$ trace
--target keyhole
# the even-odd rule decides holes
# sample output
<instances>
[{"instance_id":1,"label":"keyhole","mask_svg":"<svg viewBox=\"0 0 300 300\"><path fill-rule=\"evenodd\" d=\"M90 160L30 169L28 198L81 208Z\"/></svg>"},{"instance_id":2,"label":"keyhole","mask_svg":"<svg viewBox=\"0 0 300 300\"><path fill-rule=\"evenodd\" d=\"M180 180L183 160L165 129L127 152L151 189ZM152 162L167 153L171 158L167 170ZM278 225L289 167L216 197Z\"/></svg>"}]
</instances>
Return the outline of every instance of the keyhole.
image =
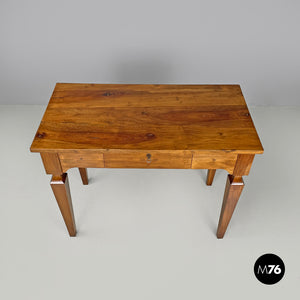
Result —
<instances>
[{"instance_id":1,"label":"keyhole","mask_svg":"<svg viewBox=\"0 0 300 300\"><path fill-rule=\"evenodd\" d=\"M147 156L147 163L151 163L151 154L148 153L146 156Z\"/></svg>"}]
</instances>

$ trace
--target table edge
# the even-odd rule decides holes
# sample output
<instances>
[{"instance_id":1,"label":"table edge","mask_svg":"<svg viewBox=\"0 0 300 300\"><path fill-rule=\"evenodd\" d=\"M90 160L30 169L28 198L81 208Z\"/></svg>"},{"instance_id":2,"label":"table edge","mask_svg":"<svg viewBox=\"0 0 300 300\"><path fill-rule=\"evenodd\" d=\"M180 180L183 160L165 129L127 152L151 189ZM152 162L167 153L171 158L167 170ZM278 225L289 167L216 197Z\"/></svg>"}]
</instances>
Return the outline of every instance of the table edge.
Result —
<instances>
[{"instance_id":1,"label":"table edge","mask_svg":"<svg viewBox=\"0 0 300 300\"><path fill-rule=\"evenodd\" d=\"M220 153L227 154L225 153L246 154L261 154L265 153L263 148L255 150L238 150L232 149L234 150L226 149L144 149L112 148L104 149L90 148L86 148L78 149L80 148L62 149L57 148L59 149L50 148L52 149L36 148L30 147L30 151L33 153L58 153L79 152L77 151L84 152L97 152L102 153L100 152L116 151L120 151L145 152L149 151L172 152L179 152L183 151L196 152L203 152Z\"/></svg>"}]
</instances>

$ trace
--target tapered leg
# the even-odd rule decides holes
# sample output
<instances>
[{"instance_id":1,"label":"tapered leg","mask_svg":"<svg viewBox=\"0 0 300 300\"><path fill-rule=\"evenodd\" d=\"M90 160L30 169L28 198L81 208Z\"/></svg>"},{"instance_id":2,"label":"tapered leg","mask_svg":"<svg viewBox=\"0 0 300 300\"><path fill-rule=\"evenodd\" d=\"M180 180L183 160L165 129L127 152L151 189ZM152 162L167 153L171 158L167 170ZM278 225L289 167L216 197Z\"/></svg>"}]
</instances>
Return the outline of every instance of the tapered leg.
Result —
<instances>
[{"instance_id":1,"label":"tapered leg","mask_svg":"<svg viewBox=\"0 0 300 300\"><path fill-rule=\"evenodd\" d=\"M217 231L217 238L223 238L224 235L233 213L242 191L244 186L244 184L243 180L241 176L238 176L228 175L224 196L221 212Z\"/></svg>"},{"instance_id":2,"label":"tapered leg","mask_svg":"<svg viewBox=\"0 0 300 300\"><path fill-rule=\"evenodd\" d=\"M88 180L87 169L85 168L79 168L79 170L83 184L86 185L88 185Z\"/></svg>"},{"instance_id":3,"label":"tapered leg","mask_svg":"<svg viewBox=\"0 0 300 300\"><path fill-rule=\"evenodd\" d=\"M209 169L207 173L207 179L206 184L210 186L211 186L215 175L216 170L214 169Z\"/></svg>"},{"instance_id":4,"label":"tapered leg","mask_svg":"<svg viewBox=\"0 0 300 300\"><path fill-rule=\"evenodd\" d=\"M63 173L62 175L58 176L52 176L51 182L51 186L59 207L64 220L68 230L70 236L76 236L76 229L73 210L70 192L67 174Z\"/></svg>"}]
</instances>

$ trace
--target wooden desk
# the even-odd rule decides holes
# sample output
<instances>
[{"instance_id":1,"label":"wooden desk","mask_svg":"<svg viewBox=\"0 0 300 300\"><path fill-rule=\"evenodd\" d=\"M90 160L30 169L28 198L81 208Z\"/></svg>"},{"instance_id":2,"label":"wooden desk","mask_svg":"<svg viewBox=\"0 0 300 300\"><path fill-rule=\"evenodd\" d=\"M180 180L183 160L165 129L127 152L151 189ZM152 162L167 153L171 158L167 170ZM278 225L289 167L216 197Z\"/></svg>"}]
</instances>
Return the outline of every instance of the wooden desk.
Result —
<instances>
[{"instance_id":1,"label":"wooden desk","mask_svg":"<svg viewBox=\"0 0 300 300\"><path fill-rule=\"evenodd\" d=\"M218 239L223 237L244 186L242 176L248 175L255 155L263 153L263 149L253 123L239 85L133 85L111 84L79 84L57 83L32 144L31 151L40 153L47 174L52 174L51 186L70 235L75 236L76 230L67 174L68 169L78 167L84 184L88 184L88 180L86 168L156 168L179 169L208 169L207 184L211 186L216 169L224 169L229 172L217 232Z\"/></svg>"}]
</instances>

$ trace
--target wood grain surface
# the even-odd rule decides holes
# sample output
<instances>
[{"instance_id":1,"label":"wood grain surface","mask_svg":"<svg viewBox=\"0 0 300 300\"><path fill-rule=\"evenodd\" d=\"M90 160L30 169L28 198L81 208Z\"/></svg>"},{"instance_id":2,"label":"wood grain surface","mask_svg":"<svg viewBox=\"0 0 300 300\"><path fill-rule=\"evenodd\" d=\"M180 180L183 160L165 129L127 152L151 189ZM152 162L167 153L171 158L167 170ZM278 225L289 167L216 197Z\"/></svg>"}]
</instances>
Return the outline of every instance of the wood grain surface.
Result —
<instances>
[{"instance_id":1,"label":"wood grain surface","mask_svg":"<svg viewBox=\"0 0 300 300\"><path fill-rule=\"evenodd\" d=\"M61 167L64 173L65 172L71 168L77 167L78 168L104 168L103 153L99 152L91 151L88 153L81 151L76 151L76 153L74 152L64 152L59 154L59 158L61 163Z\"/></svg>"},{"instance_id":2,"label":"wood grain surface","mask_svg":"<svg viewBox=\"0 0 300 300\"><path fill-rule=\"evenodd\" d=\"M148 151L134 150L109 150L104 153L104 162L106 168L153 168L180 169L187 169L191 168L192 155L190 151L184 151L180 150L174 151L162 151L154 150Z\"/></svg>"},{"instance_id":3,"label":"wood grain surface","mask_svg":"<svg viewBox=\"0 0 300 300\"><path fill-rule=\"evenodd\" d=\"M61 152L79 149L88 151L97 149L156 150L214 150L253 154L262 153L263 149L253 123L239 85L137 85L103 84L81 84L57 83L31 147L32 152Z\"/></svg>"}]
</instances>

